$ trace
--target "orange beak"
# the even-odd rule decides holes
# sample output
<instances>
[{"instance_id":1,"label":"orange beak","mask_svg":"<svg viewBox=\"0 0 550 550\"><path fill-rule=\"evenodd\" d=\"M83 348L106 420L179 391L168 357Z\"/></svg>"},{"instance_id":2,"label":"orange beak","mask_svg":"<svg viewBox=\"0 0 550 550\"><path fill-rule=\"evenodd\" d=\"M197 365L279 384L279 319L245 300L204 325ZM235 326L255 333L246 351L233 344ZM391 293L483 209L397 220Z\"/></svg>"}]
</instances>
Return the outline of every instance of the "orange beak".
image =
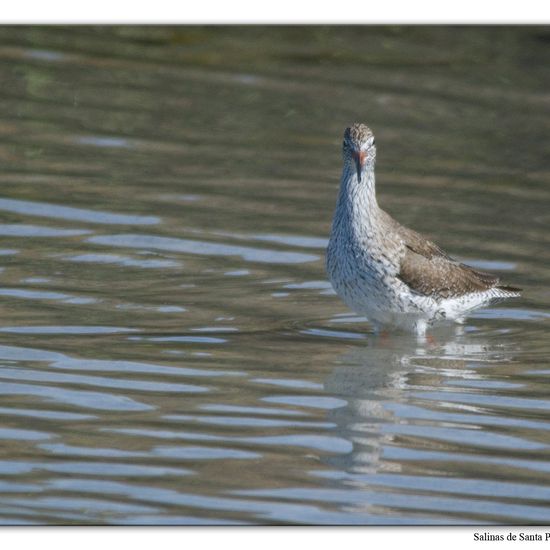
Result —
<instances>
[{"instance_id":1,"label":"orange beak","mask_svg":"<svg viewBox=\"0 0 550 550\"><path fill-rule=\"evenodd\" d=\"M352 157L354 160L356 166L357 176L358 181L361 182L362 170L364 163L365 163L366 153L362 151L357 152L353 151L355 152L352 152Z\"/></svg>"}]
</instances>

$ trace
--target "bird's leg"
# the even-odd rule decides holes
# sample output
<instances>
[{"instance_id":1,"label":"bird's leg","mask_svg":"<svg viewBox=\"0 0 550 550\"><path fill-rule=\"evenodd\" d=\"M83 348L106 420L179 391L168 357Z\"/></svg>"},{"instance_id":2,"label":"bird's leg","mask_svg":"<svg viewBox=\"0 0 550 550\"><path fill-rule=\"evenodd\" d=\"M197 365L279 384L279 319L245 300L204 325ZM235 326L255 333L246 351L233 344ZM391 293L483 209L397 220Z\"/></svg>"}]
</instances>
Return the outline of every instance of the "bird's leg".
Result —
<instances>
[{"instance_id":1,"label":"bird's leg","mask_svg":"<svg viewBox=\"0 0 550 550\"><path fill-rule=\"evenodd\" d=\"M378 339L380 345L385 346L388 344L390 338L390 334L388 330L384 326L377 323L373 323L373 333Z\"/></svg>"},{"instance_id":2,"label":"bird's leg","mask_svg":"<svg viewBox=\"0 0 550 550\"><path fill-rule=\"evenodd\" d=\"M415 329L417 337L419 340L424 341L426 337L427 323L425 320L420 319L416 321L415 325Z\"/></svg>"},{"instance_id":3,"label":"bird's leg","mask_svg":"<svg viewBox=\"0 0 550 550\"><path fill-rule=\"evenodd\" d=\"M428 343L431 348L432 346L432 348L437 346L437 342L433 335L429 334L428 333L425 337L426 342Z\"/></svg>"},{"instance_id":4,"label":"bird's leg","mask_svg":"<svg viewBox=\"0 0 550 550\"><path fill-rule=\"evenodd\" d=\"M427 344L431 347L435 347L437 345L437 341L435 339L431 334L427 334L427 330L428 326L427 322L423 320L418 320L415 326L418 343Z\"/></svg>"},{"instance_id":5,"label":"bird's leg","mask_svg":"<svg viewBox=\"0 0 550 550\"><path fill-rule=\"evenodd\" d=\"M465 329L464 331L464 327L463 323L464 321L462 318L462 320L458 322L455 326L455 336L459 337L464 335Z\"/></svg>"}]
</instances>

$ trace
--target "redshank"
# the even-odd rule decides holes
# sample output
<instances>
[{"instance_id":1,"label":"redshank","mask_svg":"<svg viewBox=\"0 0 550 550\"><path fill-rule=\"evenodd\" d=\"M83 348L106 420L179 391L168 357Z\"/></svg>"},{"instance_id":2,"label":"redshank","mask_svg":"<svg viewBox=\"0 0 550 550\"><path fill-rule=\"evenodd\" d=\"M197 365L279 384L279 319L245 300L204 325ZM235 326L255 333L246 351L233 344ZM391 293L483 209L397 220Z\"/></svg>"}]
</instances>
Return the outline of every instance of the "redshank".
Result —
<instances>
[{"instance_id":1,"label":"redshank","mask_svg":"<svg viewBox=\"0 0 550 550\"><path fill-rule=\"evenodd\" d=\"M466 315L472 311L500 299L518 297L521 289L501 284L497 276L477 270L453 259L435 244L418 233L401 225L377 205L375 187L375 167L376 151L374 134L366 125L357 123L345 129L343 145L343 170L326 259L327 272L335 291L352 310L367 317L377 330L395 327L415 332L420 336L424 336L428 327L435 323L447 321L462 323Z\"/></svg>"}]
</instances>

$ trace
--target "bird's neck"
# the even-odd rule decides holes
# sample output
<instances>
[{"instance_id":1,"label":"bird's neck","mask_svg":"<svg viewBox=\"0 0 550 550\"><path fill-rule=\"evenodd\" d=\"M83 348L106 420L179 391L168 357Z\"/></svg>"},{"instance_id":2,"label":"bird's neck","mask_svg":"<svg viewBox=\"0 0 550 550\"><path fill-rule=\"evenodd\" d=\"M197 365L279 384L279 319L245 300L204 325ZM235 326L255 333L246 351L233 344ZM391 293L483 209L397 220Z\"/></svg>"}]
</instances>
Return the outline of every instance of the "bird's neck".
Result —
<instances>
[{"instance_id":1,"label":"bird's neck","mask_svg":"<svg viewBox=\"0 0 550 550\"><path fill-rule=\"evenodd\" d=\"M355 170L351 167L345 167L342 176L340 190L337 204L335 221L337 217L342 223L349 224L356 229L362 229L367 230L371 229L376 222L378 215L379 209L376 198L374 164L367 166L362 178L361 182L359 182Z\"/></svg>"}]
</instances>

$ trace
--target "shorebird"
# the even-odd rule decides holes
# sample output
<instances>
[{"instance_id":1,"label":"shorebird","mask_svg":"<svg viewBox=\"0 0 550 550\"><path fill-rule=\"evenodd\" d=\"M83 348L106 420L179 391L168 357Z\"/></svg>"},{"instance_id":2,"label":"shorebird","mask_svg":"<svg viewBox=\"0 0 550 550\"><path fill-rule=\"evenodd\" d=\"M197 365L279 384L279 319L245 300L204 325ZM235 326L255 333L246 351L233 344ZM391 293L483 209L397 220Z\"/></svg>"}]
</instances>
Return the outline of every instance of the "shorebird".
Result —
<instances>
[{"instance_id":1,"label":"shorebird","mask_svg":"<svg viewBox=\"0 0 550 550\"><path fill-rule=\"evenodd\" d=\"M376 150L374 134L365 124L356 123L345 129L343 144L343 171L326 258L327 273L335 291L352 310L367 317L377 330L395 327L415 332L419 336L425 336L427 328L436 323L447 321L462 323L469 312L498 300L520 296L520 289L502 284L497 276L477 270L453 259L438 246L420 234L400 224L378 206L375 189L375 170Z\"/></svg>"}]
</instances>

